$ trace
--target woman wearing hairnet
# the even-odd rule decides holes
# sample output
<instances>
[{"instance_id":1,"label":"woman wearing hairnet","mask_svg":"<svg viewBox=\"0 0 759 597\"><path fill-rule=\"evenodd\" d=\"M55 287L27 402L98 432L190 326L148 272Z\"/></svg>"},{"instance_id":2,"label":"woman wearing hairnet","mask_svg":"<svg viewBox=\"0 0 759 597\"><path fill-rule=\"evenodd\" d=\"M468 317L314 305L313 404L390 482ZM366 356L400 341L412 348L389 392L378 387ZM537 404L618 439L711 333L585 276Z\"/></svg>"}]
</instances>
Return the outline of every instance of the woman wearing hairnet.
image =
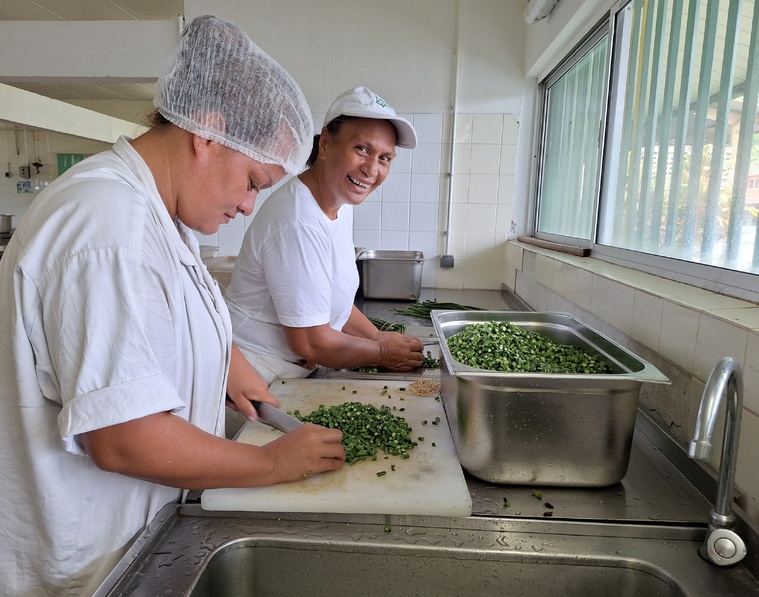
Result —
<instances>
[{"instance_id":1,"label":"woman wearing hairnet","mask_svg":"<svg viewBox=\"0 0 759 597\"><path fill-rule=\"evenodd\" d=\"M351 210L382 184L388 175L398 147L413 148L416 144L416 132L408 121L398 116L386 101L366 87L357 87L338 96L328 110L321 133L315 138L314 151L306 171L292 178L265 202L248 228L225 296L232 318L235 340L243 353L265 379L270 381L277 377L305 377L316 364L336 368L376 366L403 372L422 365L422 345L419 339L392 332L381 332L352 304L359 283L353 244Z\"/></svg>"},{"instance_id":2,"label":"woman wearing hairnet","mask_svg":"<svg viewBox=\"0 0 759 597\"><path fill-rule=\"evenodd\" d=\"M208 234L240 213L251 214L259 190L272 186L303 163L313 138L310 109L294 80L237 27L213 17L199 17L188 26L174 57L172 71L158 81L152 129L134 140L122 138L108 151L84 160L61 176L37 197L23 217L0 263L0 468L0 595L90 595L131 543L165 503L181 501L183 490L222 487L258 486L302 479L309 474L340 468L344 458L340 432L308 424L260 448L224 440L224 403L226 394L246 416L257 417L249 399L279 404L232 343L229 316L219 289L202 264L192 229Z\"/></svg>"}]
</instances>

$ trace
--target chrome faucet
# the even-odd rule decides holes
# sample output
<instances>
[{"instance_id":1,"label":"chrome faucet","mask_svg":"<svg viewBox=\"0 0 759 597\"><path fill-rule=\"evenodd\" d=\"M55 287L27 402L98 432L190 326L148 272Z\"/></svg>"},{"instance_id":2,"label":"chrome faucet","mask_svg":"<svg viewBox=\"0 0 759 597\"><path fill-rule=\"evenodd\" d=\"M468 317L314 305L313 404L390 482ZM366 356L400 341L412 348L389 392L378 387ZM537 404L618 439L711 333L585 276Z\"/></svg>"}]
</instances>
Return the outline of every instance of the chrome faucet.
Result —
<instances>
[{"instance_id":1,"label":"chrome faucet","mask_svg":"<svg viewBox=\"0 0 759 597\"><path fill-rule=\"evenodd\" d=\"M688 453L689 457L695 460L707 460L712 454L712 439L723 395L727 394L725 428L719 474L719 481L714 508L709 514L708 532L703 546L699 552L705 559L723 567L734 564L745 558L746 548L744 541L731 529L735 518L732 512L733 490L743 403L743 376L740 364L733 357L726 357L720 360L709 375L702 397L699 409L693 438L689 444Z\"/></svg>"}]
</instances>

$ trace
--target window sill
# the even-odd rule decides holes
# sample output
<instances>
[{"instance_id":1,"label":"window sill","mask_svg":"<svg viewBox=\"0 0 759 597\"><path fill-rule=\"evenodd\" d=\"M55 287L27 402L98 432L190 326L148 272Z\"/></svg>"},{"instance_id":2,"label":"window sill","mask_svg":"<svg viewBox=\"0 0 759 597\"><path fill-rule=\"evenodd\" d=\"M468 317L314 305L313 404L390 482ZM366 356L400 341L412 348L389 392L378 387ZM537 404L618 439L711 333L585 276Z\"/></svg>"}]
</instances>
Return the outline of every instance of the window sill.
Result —
<instances>
[{"instance_id":1,"label":"window sill","mask_svg":"<svg viewBox=\"0 0 759 597\"><path fill-rule=\"evenodd\" d=\"M513 290L536 310L553 310L565 303L560 299L565 299L639 342L704 382L718 358L731 354L744 366L747 384L759 380L759 370L754 371L753 363L759 351L759 304L722 295L700 288L590 257L580 257L513 240L507 242L506 259L507 267L515 269ZM551 290L561 298L519 281L532 282L531 277L540 285ZM522 296L521 289L528 289L530 296ZM759 411L759 396L755 408Z\"/></svg>"}]
</instances>

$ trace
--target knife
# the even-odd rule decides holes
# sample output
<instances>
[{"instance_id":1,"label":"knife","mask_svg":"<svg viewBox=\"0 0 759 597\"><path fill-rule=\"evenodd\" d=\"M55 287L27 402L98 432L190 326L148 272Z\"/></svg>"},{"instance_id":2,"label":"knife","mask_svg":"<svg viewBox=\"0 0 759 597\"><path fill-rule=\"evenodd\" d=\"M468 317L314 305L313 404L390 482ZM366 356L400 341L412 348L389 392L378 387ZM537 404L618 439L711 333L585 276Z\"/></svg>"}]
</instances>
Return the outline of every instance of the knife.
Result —
<instances>
[{"instance_id":1,"label":"knife","mask_svg":"<svg viewBox=\"0 0 759 597\"><path fill-rule=\"evenodd\" d=\"M259 421L269 426L279 430L285 433L292 431L303 424L300 420L286 413L280 409L264 402L258 401L253 401L253 404L259 416Z\"/></svg>"}]
</instances>

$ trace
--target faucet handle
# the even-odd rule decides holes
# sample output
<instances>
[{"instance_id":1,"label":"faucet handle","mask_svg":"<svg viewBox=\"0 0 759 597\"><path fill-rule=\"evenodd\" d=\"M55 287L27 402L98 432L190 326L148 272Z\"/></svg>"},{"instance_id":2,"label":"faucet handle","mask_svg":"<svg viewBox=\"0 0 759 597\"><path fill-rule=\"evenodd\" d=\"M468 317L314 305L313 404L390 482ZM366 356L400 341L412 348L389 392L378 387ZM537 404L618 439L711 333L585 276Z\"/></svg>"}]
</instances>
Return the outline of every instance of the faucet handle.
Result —
<instances>
[{"instance_id":1,"label":"faucet handle","mask_svg":"<svg viewBox=\"0 0 759 597\"><path fill-rule=\"evenodd\" d=\"M733 565L741 561L745 556L747 552L746 545L739 535L737 535L732 529L719 528L709 530L706 540L706 553L708 560L717 565L722 566L728 566Z\"/></svg>"}]
</instances>

